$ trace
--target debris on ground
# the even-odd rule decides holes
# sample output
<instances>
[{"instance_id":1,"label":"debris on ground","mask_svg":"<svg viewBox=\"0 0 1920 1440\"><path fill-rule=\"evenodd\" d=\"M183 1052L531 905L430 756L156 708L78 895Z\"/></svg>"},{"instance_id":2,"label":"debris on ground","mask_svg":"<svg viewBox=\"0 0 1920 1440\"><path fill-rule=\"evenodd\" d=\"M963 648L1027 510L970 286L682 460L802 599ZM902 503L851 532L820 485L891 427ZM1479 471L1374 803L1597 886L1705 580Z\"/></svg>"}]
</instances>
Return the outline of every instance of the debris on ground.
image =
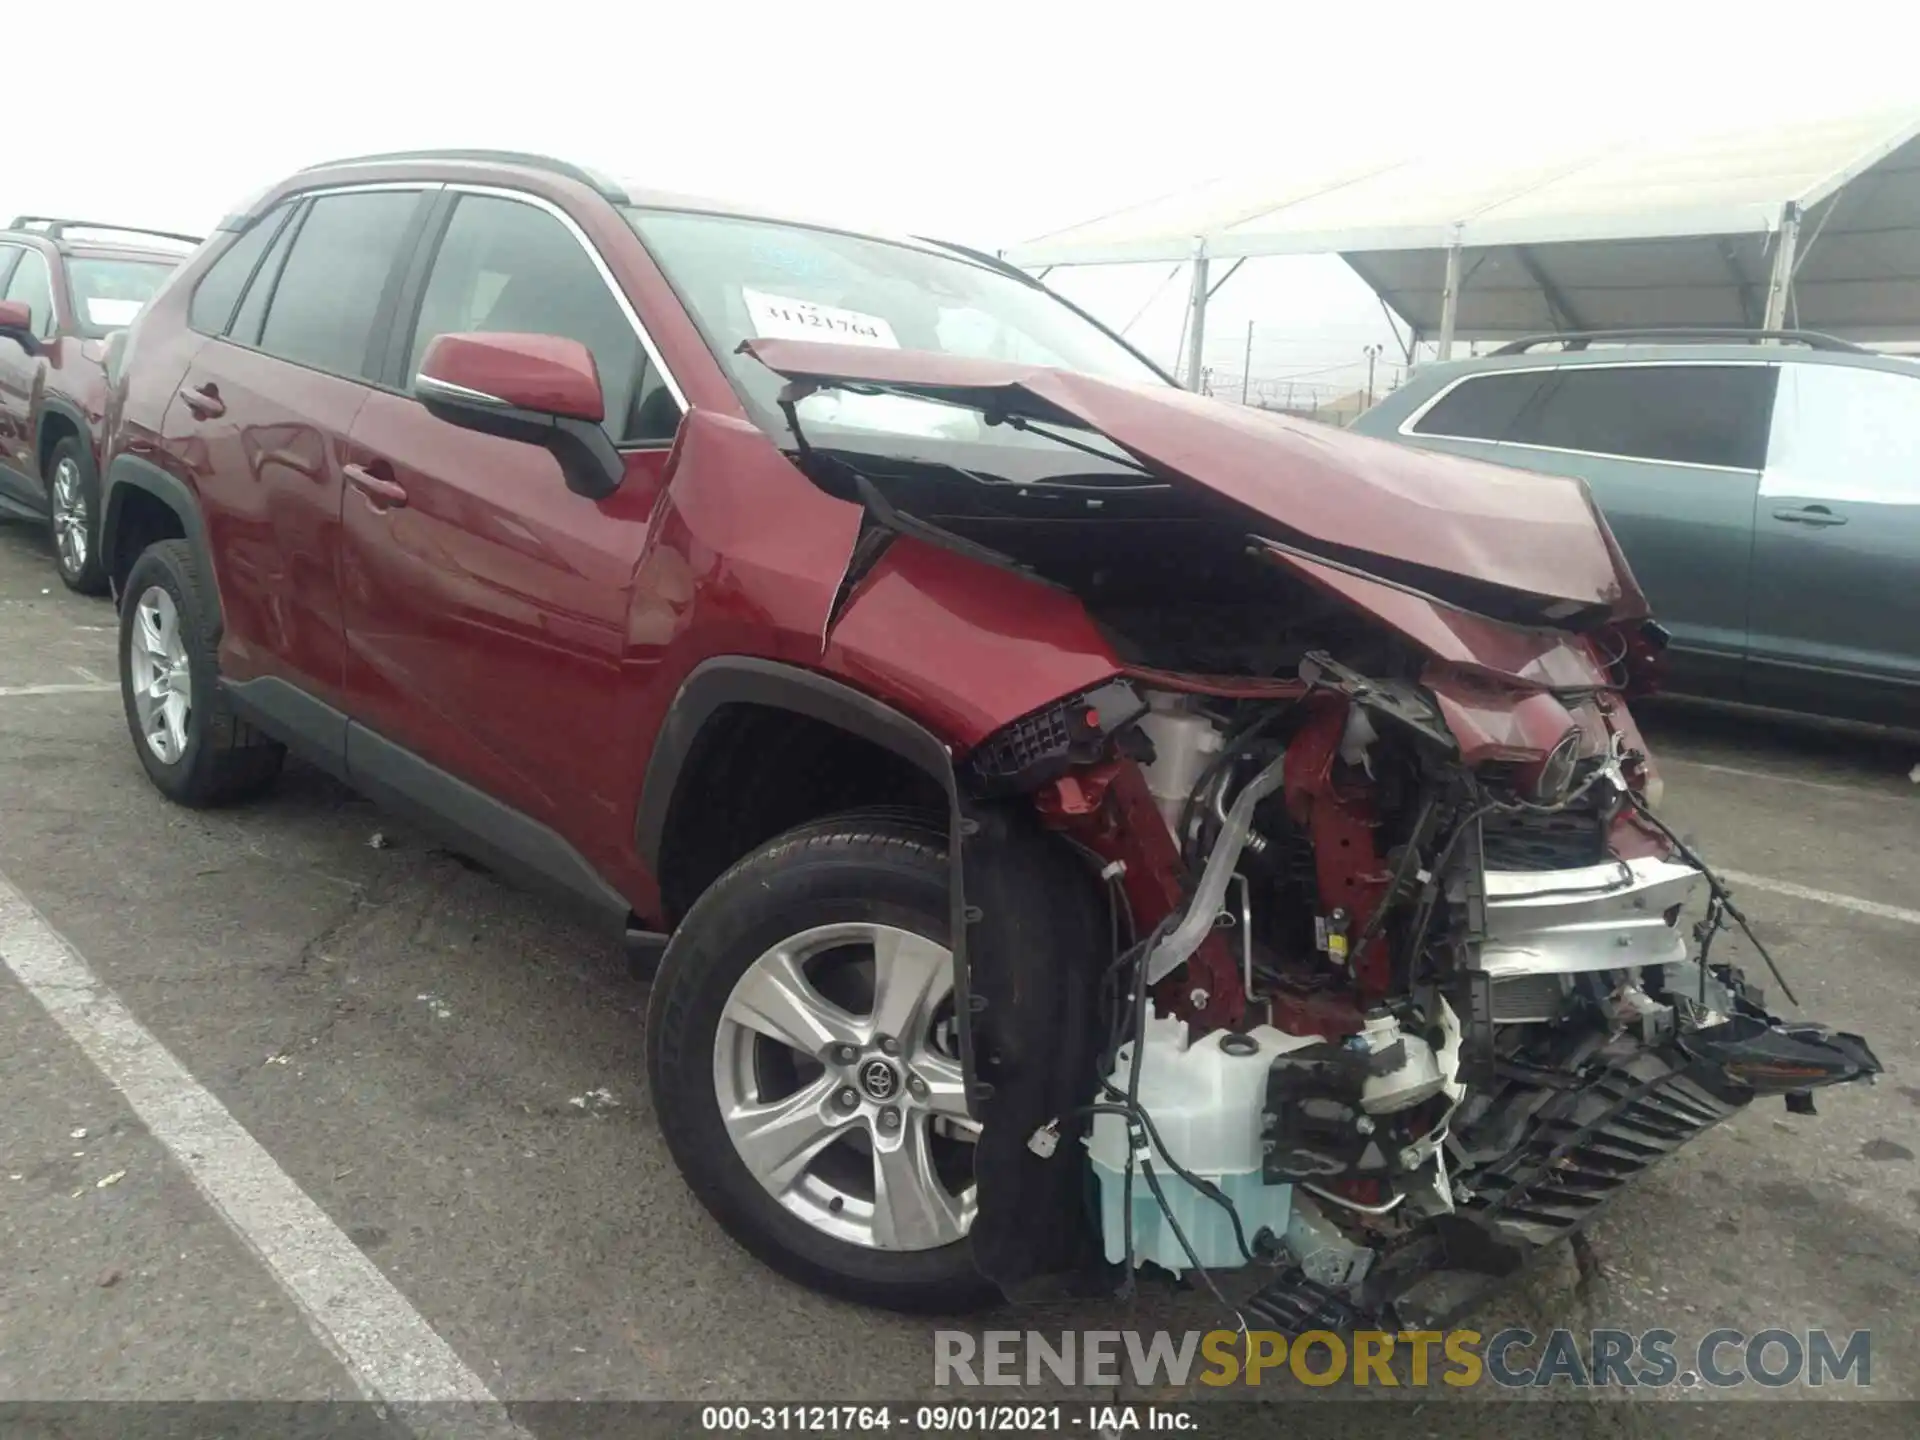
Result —
<instances>
[{"instance_id":1,"label":"debris on ground","mask_svg":"<svg viewBox=\"0 0 1920 1440\"><path fill-rule=\"evenodd\" d=\"M597 1112L606 1109L617 1108L619 1103L608 1088L600 1087L570 1098L568 1104L577 1109Z\"/></svg>"},{"instance_id":2,"label":"debris on ground","mask_svg":"<svg viewBox=\"0 0 1920 1440\"><path fill-rule=\"evenodd\" d=\"M381 850L393 847L389 836L383 831L374 831L368 841L368 847L375 850Z\"/></svg>"},{"instance_id":3,"label":"debris on ground","mask_svg":"<svg viewBox=\"0 0 1920 1440\"><path fill-rule=\"evenodd\" d=\"M103 1189L116 1184L126 1177L127 1171L119 1170L108 1175L95 1182L94 1189Z\"/></svg>"},{"instance_id":4,"label":"debris on ground","mask_svg":"<svg viewBox=\"0 0 1920 1440\"><path fill-rule=\"evenodd\" d=\"M85 1139L89 1133L86 1127L77 1127L70 1132L70 1139L77 1140Z\"/></svg>"},{"instance_id":5,"label":"debris on ground","mask_svg":"<svg viewBox=\"0 0 1920 1440\"><path fill-rule=\"evenodd\" d=\"M116 1268L110 1268L102 1273L97 1282L99 1288L110 1288L117 1284L123 1277L122 1272Z\"/></svg>"},{"instance_id":6,"label":"debris on ground","mask_svg":"<svg viewBox=\"0 0 1920 1440\"><path fill-rule=\"evenodd\" d=\"M434 1017L438 1019L446 1019L451 1017L452 1011L448 1004L431 993L421 993L416 996L417 1001L425 1003Z\"/></svg>"},{"instance_id":7,"label":"debris on ground","mask_svg":"<svg viewBox=\"0 0 1920 1440\"><path fill-rule=\"evenodd\" d=\"M1920 763L1916 763L1909 774L1910 781L1916 784L1920 784Z\"/></svg>"}]
</instances>

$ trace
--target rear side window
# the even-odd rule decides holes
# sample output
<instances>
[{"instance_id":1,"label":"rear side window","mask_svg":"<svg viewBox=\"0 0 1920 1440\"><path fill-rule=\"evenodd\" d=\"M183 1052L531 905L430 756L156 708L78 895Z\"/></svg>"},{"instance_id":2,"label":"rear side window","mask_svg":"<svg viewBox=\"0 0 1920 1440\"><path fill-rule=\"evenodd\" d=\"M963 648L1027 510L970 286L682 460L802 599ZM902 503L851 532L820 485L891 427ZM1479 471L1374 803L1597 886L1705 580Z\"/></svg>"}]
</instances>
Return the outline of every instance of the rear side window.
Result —
<instances>
[{"instance_id":1,"label":"rear side window","mask_svg":"<svg viewBox=\"0 0 1920 1440\"><path fill-rule=\"evenodd\" d=\"M670 443L680 419L679 409L640 342L636 330L581 242L556 217L531 204L492 196L460 195L424 288L406 376L410 384L432 340L443 333L473 332L547 334L577 340L593 354L603 390L606 430L620 444Z\"/></svg>"},{"instance_id":2,"label":"rear side window","mask_svg":"<svg viewBox=\"0 0 1920 1440\"><path fill-rule=\"evenodd\" d=\"M1412 427L1412 433L1437 436L1492 441L1504 439L1515 422L1551 378L1551 372L1531 371L1516 373L1492 373L1468 378L1445 393Z\"/></svg>"},{"instance_id":3,"label":"rear side window","mask_svg":"<svg viewBox=\"0 0 1920 1440\"><path fill-rule=\"evenodd\" d=\"M290 215L255 268L252 279L228 330L228 335L237 343L249 346L258 346L265 314L287 255L301 228L301 221L290 207Z\"/></svg>"},{"instance_id":4,"label":"rear side window","mask_svg":"<svg viewBox=\"0 0 1920 1440\"><path fill-rule=\"evenodd\" d=\"M369 375L368 354L384 291L410 233L420 194L413 191L372 191L323 196L312 202L273 289L259 343L261 348L278 357L340 375L358 377Z\"/></svg>"},{"instance_id":5,"label":"rear side window","mask_svg":"<svg viewBox=\"0 0 1920 1440\"><path fill-rule=\"evenodd\" d=\"M238 301L264 252L286 218L288 207L282 207L257 222L231 242L215 260L196 287L189 309L189 325L204 334L220 335L226 331Z\"/></svg>"},{"instance_id":6,"label":"rear side window","mask_svg":"<svg viewBox=\"0 0 1920 1440\"><path fill-rule=\"evenodd\" d=\"M1504 439L1508 442L1644 460L1758 470L1763 466L1777 371L1769 365L1641 365L1612 367L1565 367L1549 373L1551 382L1512 425Z\"/></svg>"}]
</instances>

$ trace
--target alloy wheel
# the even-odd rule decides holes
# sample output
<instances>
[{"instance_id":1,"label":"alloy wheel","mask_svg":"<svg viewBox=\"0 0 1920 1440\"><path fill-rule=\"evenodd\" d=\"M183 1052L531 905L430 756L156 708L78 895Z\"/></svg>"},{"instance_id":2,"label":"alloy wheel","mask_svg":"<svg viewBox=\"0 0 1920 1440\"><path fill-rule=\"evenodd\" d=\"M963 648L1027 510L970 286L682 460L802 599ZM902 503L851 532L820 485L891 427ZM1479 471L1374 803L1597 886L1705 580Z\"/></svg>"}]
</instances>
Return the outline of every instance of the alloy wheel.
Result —
<instances>
[{"instance_id":1,"label":"alloy wheel","mask_svg":"<svg viewBox=\"0 0 1920 1440\"><path fill-rule=\"evenodd\" d=\"M126 663L142 736L154 755L165 764L177 763L185 752L192 709L192 685L187 652L175 598L164 588L154 584L139 595Z\"/></svg>"},{"instance_id":2,"label":"alloy wheel","mask_svg":"<svg viewBox=\"0 0 1920 1440\"><path fill-rule=\"evenodd\" d=\"M826 1235L882 1251L924 1251L957 1242L967 1234L977 1209L971 1158L980 1127L967 1116L953 1009L953 956L944 946L907 930L863 921L819 926L794 935L760 956L736 983L722 1012L714 1047L714 1082L722 1121L747 1169L784 1208Z\"/></svg>"},{"instance_id":3,"label":"alloy wheel","mask_svg":"<svg viewBox=\"0 0 1920 1440\"><path fill-rule=\"evenodd\" d=\"M62 457L55 468L51 484L52 524L56 547L63 570L68 574L77 576L85 569L89 553L88 512L79 465L71 457Z\"/></svg>"}]
</instances>

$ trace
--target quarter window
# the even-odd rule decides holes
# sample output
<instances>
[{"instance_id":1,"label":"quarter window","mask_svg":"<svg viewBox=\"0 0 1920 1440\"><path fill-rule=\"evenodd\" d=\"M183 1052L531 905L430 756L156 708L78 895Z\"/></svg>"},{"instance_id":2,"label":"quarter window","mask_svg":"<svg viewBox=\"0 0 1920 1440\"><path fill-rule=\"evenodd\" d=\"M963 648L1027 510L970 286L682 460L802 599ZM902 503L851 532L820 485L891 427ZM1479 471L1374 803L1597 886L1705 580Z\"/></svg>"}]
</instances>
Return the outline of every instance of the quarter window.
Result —
<instances>
[{"instance_id":1,"label":"quarter window","mask_svg":"<svg viewBox=\"0 0 1920 1440\"><path fill-rule=\"evenodd\" d=\"M214 261L197 285L189 309L189 325L201 333L217 335L225 333L241 294L287 214L285 206L253 224L233 240Z\"/></svg>"},{"instance_id":2,"label":"quarter window","mask_svg":"<svg viewBox=\"0 0 1920 1440\"><path fill-rule=\"evenodd\" d=\"M1814 500L1920 505L1920 376L1847 366L1801 363L1784 366L1774 418L1772 447L1760 493Z\"/></svg>"},{"instance_id":3,"label":"quarter window","mask_svg":"<svg viewBox=\"0 0 1920 1440\"><path fill-rule=\"evenodd\" d=\"M1467 378L1448 391L1412 426L1416 434L1499 442L1550 378L1550 372L1529 371L1518 373L1495 373Z\"/></svg>"},{"instance_id":4,"label":"quarter window","mask_svg":"<svg viewBox=\"0 0 1920 1440\"><path fill-rule=\"evenodd\" d=\"M53 310L50 272L43 256L38 251L26 250L21 257L8 284L3 299L26 303L31 313L33 332L44 339L51 334L53 326Z\"/></svg>"},{"instance_id":5,"label":"quarter window","mask_svg":"<svg viewBox=\"0 0 1920 1440\"><path fill-rule=\"evenodd\" d=\"M1509 427L1505 442L1638 459L1759 470L1764 463L1776 372L1768 365L1638 365L1634 366L1567 366L1551 372L1551 382Z\"/></svg>"},{"instance_id":6,"label":"quarter window","mask_svg":"<svg viewBox=\"0 0 1920 1440\"><path fill-rule=\"evenodd\" d=\"M536 206L498 196L460 195L436 255L422 298L406 375L410 383L434 337L449 333L524 333L554 335L579 341L593 354L603 390L606 430L621 444L667 443L672 440L680 418L678 407L596 265L566 225Z\"/></svg>"},{"instance_id":7,"label":"quarter window","mask_svg":"<svg viewBox=\"0 0 1920 1440\"><path fill-rule=\"evenodd\" d=\"M285 359L344 376L369 375L368 355L383 296L414 219L420 194L409 191L368 191L324 196L312 201L273 289L259 343L262 349Z\"/></svg>"}]
</instances>

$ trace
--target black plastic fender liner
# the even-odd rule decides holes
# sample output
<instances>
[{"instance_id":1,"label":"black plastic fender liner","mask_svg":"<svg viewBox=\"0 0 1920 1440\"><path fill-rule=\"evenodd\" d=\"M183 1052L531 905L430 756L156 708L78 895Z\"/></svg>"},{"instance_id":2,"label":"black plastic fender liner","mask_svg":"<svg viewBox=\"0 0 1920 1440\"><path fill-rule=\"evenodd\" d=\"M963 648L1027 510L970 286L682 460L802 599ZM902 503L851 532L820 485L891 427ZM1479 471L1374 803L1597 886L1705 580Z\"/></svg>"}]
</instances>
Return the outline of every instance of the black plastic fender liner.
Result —
<instances>
[{"instance_id":1,"label":"black plastic fender liner","mask_svg":"<svg viewBox=\"0 0 1920 1440\"><path fill-rule=\"evenodd\" d=\"M966 880L963 915L965 940L955 994L962 1007L961 1039L972 1111L984 1124L974 1157L978 1207L971 1235L977 1267L1015 1300L1072 1292L1075 1279L1103 1274L1099 1232L1089 1208L1089 1160L1082 1140L1088 1120L1071 1114L1093 1098L1100 1046L1106 1032L1098 982L1111 955L1106 900L1086 863L1042 828L1027 801L982 802L960 792L957 829ZM1057 1120L1060 1138L1045 1157L1028 1146L1036 1131Z\"/></svg>"}]
</instances>

